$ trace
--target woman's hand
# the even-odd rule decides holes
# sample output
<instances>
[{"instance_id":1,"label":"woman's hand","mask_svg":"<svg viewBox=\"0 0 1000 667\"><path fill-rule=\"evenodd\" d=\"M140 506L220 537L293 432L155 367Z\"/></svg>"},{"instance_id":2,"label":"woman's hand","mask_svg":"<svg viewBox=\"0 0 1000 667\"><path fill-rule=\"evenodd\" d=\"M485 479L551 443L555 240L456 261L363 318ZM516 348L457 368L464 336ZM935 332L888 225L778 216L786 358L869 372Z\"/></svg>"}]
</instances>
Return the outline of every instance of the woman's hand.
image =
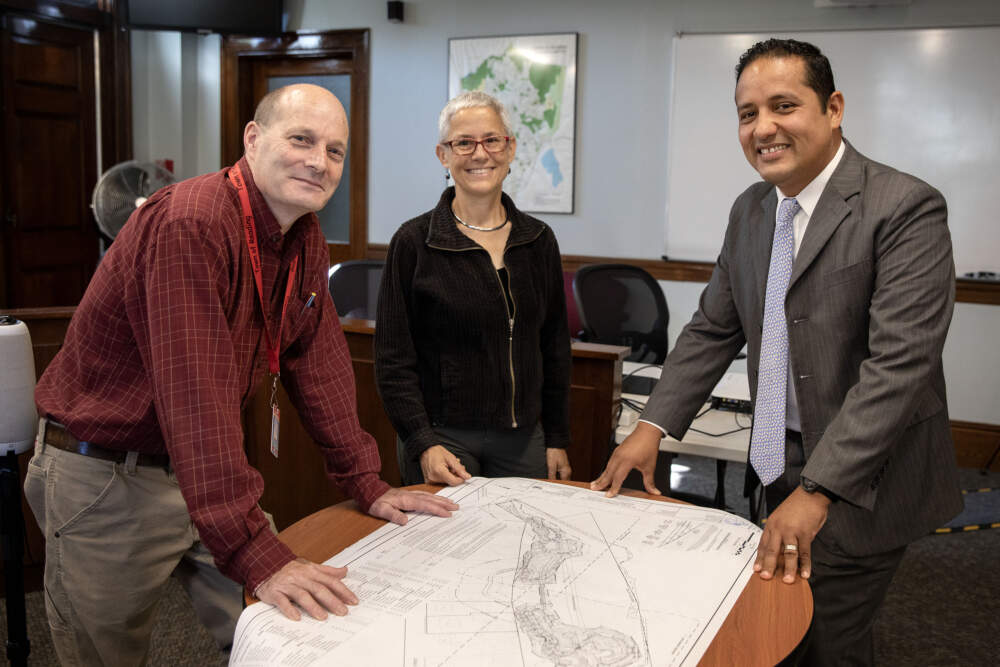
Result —
<instances>
[{"instance_id":1,"label":"woman's hand","mask_svg":"<svg viewBox=\"0 0 1000 667\"><path fill-rule=\"evenodd\" d=\"M471 477L457 457L441 445L435 445L422 452L420 459L420 463L425 481L429 483L442 483L452 486L461 484Z\"/></svg>"},{"instance_id":2,"label":"woman's hand","mask_svg":"<svg viewBox=\"0 0 1000 667\"><path fill-rule=\"evenodd\" d=\"M559 448L551 447L546 449L546 456L549 479L569 480L571 476L572 471L565 448Z\"/></svg>"}]
</instances>

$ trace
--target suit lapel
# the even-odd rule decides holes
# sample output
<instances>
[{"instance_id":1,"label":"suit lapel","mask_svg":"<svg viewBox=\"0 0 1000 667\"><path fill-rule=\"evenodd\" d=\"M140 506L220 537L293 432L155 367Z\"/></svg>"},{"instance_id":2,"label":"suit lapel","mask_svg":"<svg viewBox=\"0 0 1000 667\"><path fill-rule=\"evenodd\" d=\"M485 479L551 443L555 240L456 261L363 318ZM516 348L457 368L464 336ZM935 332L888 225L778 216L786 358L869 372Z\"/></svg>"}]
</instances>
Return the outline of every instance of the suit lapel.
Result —
<instances>
[{"instance_id":1,"label":"suit lapel","mask_svg":"<svg viewBox=\"0 0 1000 667\"><path fill-rule=\"evenodd\" d=\"M761 313L764 305L765 294L776 219L777 200L775 188L771 187L766 192L757 210L760 218L752 221L750 225L752 259L754 270L755 287L759 302Z\"/></svg>"},{"instance_id":2,"label":"suit lapel","mask_svg":"<svg viewBox=\"0 0 1000 667\"><path fill-rule=\"evenodd\" d=\"M846 201L861 191L862 167L861 156L845 141L845 152L843 157L823 191L811 216L794 262L789 284L789 290L810 266L835 231L852 210Z\"/></svg>"}]
</instances>

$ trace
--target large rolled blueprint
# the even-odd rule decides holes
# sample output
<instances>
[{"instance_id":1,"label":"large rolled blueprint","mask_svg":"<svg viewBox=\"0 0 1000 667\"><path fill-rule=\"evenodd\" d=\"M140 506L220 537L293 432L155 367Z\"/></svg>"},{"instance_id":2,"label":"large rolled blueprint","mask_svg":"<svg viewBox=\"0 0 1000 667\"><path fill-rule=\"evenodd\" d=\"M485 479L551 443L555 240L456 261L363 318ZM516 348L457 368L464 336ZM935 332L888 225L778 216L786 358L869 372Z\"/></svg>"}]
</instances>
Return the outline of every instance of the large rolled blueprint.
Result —
<instances>
[{"instance_id":1,"label":"large rolled blueprint","mask_svg":"<svg viewBox=\"0 0 1000 667\"><path fill-rule=\"evenodd\" d=\"M628 497L604 498L603 494L571 486L517 478L477 479L442 491L462 506L450 519L415 514L405 527L388 524L330 559L327 564L349 567L345 583L361 600L346 617L289 621L277 609L262 603L249 606L239 620L230 665L243 667L282 665L389 665L428 667L434 665L602 665L694 665L704 653L750 577L760 529L739 517L714 509Z\"/></svg>"}]
</instances>

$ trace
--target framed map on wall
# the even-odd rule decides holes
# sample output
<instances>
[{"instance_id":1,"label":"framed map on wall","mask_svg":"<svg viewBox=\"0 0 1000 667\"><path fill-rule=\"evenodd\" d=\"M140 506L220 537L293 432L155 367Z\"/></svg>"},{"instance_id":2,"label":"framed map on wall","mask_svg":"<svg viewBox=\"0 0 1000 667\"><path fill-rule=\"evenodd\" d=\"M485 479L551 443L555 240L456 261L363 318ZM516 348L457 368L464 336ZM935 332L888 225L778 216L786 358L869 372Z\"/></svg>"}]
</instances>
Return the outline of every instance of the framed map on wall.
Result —
<instances>
[{"instance_id":1,"label":"framed map on wall","mask_svg":"<svg viewBox=\"0 0 1000 667\"><path fill-rule=\"evenodd\" d=\"M504 188L521 211L547 213L572 213L574 206L574 170L577 33L449 39L449 99L465 91L479 90L498 98L508 110L517 142L516 156Z\"/></svg>"}]
</instances>

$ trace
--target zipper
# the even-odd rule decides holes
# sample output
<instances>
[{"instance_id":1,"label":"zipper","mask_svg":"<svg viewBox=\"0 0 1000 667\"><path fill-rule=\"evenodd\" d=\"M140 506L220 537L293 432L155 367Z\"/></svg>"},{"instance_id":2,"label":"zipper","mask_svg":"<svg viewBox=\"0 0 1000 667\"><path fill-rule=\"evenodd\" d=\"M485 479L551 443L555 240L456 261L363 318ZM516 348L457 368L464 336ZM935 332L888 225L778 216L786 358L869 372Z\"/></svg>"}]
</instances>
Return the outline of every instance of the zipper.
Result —
<instances>
[{"instance_id":1,"label":"zipper","mask_svg":"<svg viewBox=\"0 0 1000 667\"><path fill-rule=\"evenodd\" d=\"M516 386L513 362L513 334L516 315L516 303L511 288L511 302L514 306L513 313L508 305L500 277L490 261L496 280L507 317L508 325L508 365L511 391L510 412L512 429L518 427L515 408ZM450 252L481 251L489 255L488 251L480 246L459 249L453 248L447 248L428 243L428 247ZM512 276L508 267L508 278L512 283ZM508 246L504 251L503 255L505 256L506 250L513 246ZM518 245L529 242L533 239L517 244Z\"/></svg>"},{"instance_id":2,"label":"zipper","mask_svg":"<svg viewBox=\"0 0 1000 667\"><path fill-rule=\"evenodd\" d=\"M507 299L503 289L503 285L498 272L494 270L500 292L501 299L508 317L508 355L509 371L511 386L511 398L510 402L511 418L511 424L512 428L517 428L517 424L515 408L515 399L516 389L512 350L513 346L513 335L516 313L516 302L514 302L513 289L510 290L511 296L511 303L514 307L513 313L507 303ZM509 268L507 268L509 284L512 282L512 275Z\"/></svg>"},{"instance_id":3,"label":"zipper","mask_svg":"<svg viewBox=\"0 0 1000 667\"><path fill-rule=\"evenodd\" d=\"M514 317L510 318L510 331L508 339L508 354L510 374L511 384L511 418L512 428L517 428L518 424L516 419L515 408L515 380L512 353L514 319Z\"/></svg>"}]
</instances>

